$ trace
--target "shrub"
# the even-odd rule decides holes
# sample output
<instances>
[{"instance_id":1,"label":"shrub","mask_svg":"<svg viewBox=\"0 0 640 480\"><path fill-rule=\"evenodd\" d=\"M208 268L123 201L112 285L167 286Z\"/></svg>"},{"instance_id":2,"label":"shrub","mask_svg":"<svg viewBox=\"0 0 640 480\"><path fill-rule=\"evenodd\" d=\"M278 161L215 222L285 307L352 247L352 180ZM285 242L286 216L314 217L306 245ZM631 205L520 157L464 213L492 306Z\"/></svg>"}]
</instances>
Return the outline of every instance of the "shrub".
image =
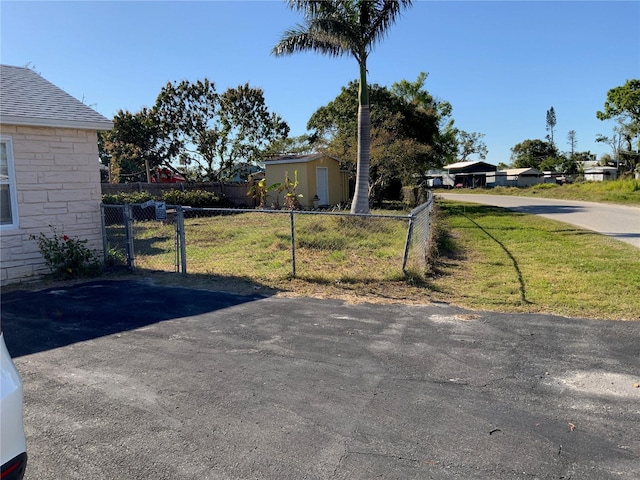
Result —
<instances>
[{"instance_id":1,"label":"shrub","mask_svg":"<svg viewBox=\"0 0 640 480\"><path fill-rule=\"evenodd\" d=\"M410 186L403 186L401 191L403 204L410 208L414 208L423 203L427 201L428 197L428 189L424 187L416 185Z\"/></svg>"},{"instance_id":2,"label":"shrub","mask_svg":"<svg viewBox=\"0 0 640 480\"><path fill-rule=\"evenodd\" d=\"M213 193L202 190L185 191L177 190L168 190L163 192L160 197L154 197L148 192L121 193L102 195L102 202L105 204L117 205L132 204L139 204L144 203L150 200L159 200L164 201L170 205L180 205L189 206L197 208L216 207L223 206L223 203L219 197Z\"/></svg>"},{"instance_id":3,"label":"shrub","mask_svg":"<svg viewBox=\"0 0 640 480\"><path fill-rule=\"evenodd\" d=\"M115 194L107 194L102 196L102 202L105 204L119 205L130 204L137 204L146 202L153 199L153 197L150 193L146 192L134 192L130 193L120 192Z\"/></svg>"},{"instance_id":4,"label":"shrub","mask_svg":"<svg viewBox=\"0 0 640 480\"><path fill-rule=\"evenodd\" d=\"M181 205L190 206L196 208L217 207L222 205L220 198L213 193L202 190L183 191L177 190L170 190L163 192L162 198L168 205Z\"/></svg>"},{"instance_id":5,"label":"shrub","mask_svg":"<svg viewBox=\"0 0 640 480\"><path fill-rule=\"evenodd\" d=\"M108 269L116 269L127 266L127 256L125 252L118 248L107 244L107 251L105 257L105 267Z\"/></svg>"},{"instance_id":6,"label":"shrub","mask_svg":"<svg viewBox=\"0 0 640 480\"><path fill-rule=\"evenodd\" d=\"M39 236L31 235L30 238L37 241L38 247L44 258L46 264L50 269L54 276L64 278L75 278L87 276L93 276L101 272L102 265L99 259L99 255L97 251L91 250L86 247L87 240L82 240L71 238L66 235L58 235L53 227L53 237L50 238L40 232Z\"/></svg>"}]
</instances>

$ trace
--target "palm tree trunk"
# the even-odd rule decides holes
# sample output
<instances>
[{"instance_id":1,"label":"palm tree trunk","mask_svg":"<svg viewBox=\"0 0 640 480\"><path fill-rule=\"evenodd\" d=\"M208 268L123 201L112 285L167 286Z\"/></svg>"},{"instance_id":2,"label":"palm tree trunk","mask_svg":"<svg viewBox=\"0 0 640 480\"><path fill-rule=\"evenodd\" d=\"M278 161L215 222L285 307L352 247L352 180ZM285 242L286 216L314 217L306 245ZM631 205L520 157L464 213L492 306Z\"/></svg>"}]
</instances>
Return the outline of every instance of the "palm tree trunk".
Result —
<instances>
[{"instance_id":1,"label":"palm tree trunk","mask_svg":"<svg viewBox=\"0 0 640 480\"><path fill-rule=\"evenodd\" d=\"M369 181L370 159L370 112L369 105L364 105L360 104L358 114L358 156L356 178L355 190L351 208L351 213L369 213Z\"/></svg>"},{"instance_id":2,"label":"palm tree trunk","mask_svg":"<svg viewBox=\"0 0 640 480\"><path fill-rule=\"evenodd\" d=\"M351 207L351 214L362 213L369 214L369 181L370 159L370 126L371 122L370 115L369 100L366 70L366 53L363 52L361 57L360 68L359 99L358 122L358 151L356 179L355 189Z\"/></svg>"}]
</instances>

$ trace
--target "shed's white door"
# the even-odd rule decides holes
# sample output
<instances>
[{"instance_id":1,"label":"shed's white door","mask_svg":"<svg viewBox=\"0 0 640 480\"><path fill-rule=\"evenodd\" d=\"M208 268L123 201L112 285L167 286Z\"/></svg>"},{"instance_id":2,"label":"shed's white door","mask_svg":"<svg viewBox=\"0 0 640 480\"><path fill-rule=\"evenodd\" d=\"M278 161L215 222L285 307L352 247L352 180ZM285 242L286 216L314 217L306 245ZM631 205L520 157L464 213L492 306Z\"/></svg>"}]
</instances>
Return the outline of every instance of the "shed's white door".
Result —
<instances>
[{"instance_id":1,"label":"shed's white door","mask_svg":"<svg viewBox=\"0 0 640 480\"><path fill-rule=\"evenodd\" d=\"M319 198L319 205L329 205L328 190L328 167L316 167L316 184L317 194Z\"/></svg>"}]
</instances>

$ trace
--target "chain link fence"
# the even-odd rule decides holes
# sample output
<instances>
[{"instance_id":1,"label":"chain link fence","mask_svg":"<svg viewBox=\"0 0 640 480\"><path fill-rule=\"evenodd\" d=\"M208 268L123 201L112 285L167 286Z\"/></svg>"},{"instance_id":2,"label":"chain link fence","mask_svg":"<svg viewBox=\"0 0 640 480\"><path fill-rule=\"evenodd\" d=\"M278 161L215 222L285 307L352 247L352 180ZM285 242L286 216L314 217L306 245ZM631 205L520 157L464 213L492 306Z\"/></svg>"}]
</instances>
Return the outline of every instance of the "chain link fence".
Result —
<instances>
[{"instance_id":1,"label":"chain link fence","mask_svg":"<svg viewBox=\"0 0 640 480\"><path fill-rule=\"evenodd\" d=\"M102 204L103 245L105 253L105 263L125 265L129 267L162 271L180 271L179 254L179 239L177 233L175 219L175 209L167 211L167 219L157 220L155 206L144 206L140 204L112 205Z\"/></svg>"},{"instance_id":2,"label":"chain link fence","mask_svg":"<svg viewBox=\"0 0 640 480\"><path fill-rule=\"evenodd\" d=\"M411 274L423 279L429 267L431 244L431 225L433 205L433 196L430 192L427 201L412 210L409 216L409 223L407 231L407 238L403 268L404 274Z\"/></svg>"},{"instance_id":3,"label":"chain link fence","mask_svg":"<svg viewBox=\"0 0 640 480\"><path fill-rule=\"evenodd\" d=\"M231 209L223 208L193 208L155 203L119 205L102 205L103 233L106 261L115 258L130 268L241 277L268 282L293 277L322 282L376 281L397 280L410 275L424 275L428 255L432 198L428 202L415 209L408 215L354 215L338 212Z\"/></svg>"}]
</instances>

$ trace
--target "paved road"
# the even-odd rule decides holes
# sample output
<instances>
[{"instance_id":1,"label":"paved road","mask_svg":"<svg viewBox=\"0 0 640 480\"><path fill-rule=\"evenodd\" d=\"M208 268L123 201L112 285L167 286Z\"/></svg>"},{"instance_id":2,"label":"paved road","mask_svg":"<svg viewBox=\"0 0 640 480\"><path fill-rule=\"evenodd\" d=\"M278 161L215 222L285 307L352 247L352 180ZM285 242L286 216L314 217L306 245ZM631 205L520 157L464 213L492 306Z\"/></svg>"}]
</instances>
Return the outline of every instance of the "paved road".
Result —
<instances>
[{"instance_id":1,"label":"paved road","mask_svg":"<svg viewBox=\"0 0 640 480\"><path fill-rule=\"evenodd\" d=\"M352 479L524 479L637 480L640 476L640 346L637 322L593 321L548 316L471 312L445 305L353 305L331 300L253 297L158 286L140 281L100 282L34 292L2 292L2 323L6 341L24 380L25 420L30 456L26 480Z\"/></svg>"},{"instance_id":2,"label":"paved road","mask_svg":"<svg viewBox=\"0 0 640 480\"><path fill-rule=\"evenodd\" d=\"M560 221L610 236L640 248L640 208L636 207L568 200L561 200L527 197L475 194L438 193L438 197L507 208L524 213L540 215L551 219Z\"/></svg>"}]
</instances>

